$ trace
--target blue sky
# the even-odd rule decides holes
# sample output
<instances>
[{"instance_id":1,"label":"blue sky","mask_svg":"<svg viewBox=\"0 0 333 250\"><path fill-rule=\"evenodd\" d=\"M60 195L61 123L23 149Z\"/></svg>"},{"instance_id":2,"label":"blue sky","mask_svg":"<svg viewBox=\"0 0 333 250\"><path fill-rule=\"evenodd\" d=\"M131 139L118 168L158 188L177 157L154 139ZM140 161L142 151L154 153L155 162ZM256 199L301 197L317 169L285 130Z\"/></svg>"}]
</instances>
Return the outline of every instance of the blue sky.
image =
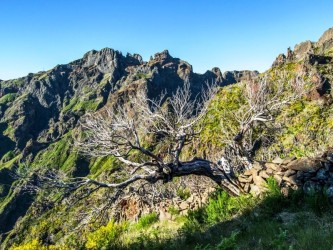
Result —
<instances>
[{"instance_id":1,"label":"blue sky","mask_svg":"<svg viewBox=\"0 0 333 250\"><path fill-rule=\"evenodd\" d=\"M107 47L114 48L124 53L140 53L146 61L155 53L168 48L171 55L187 61L192 64L195 72L202 73L215 66L220 67L222 71L247 69L263 71L268 69L275 58L280 53L285 52L288 47L305 40L317 40L324 31L333 25L333 0L254 0L250 1L238 0L116 0L0 0L0 79L8 79L26 75L30 72L36 72L49 69L58 64L63 64L79 58L87 51Z\"/></svg>"}]
</instances>

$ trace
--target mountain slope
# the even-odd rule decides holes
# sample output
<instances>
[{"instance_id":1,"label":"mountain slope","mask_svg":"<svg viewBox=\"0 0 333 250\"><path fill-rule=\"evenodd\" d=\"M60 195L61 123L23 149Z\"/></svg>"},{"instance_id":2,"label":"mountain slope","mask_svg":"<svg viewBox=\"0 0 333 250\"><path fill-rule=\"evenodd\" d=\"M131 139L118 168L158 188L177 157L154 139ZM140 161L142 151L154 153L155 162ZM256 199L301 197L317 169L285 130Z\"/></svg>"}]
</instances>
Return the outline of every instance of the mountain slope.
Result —
<instances>
[{"instance_id":1,"label":"mountain slope","mask_svg":"<svg viewBox=\"0 0 333 250\"><path fill-rule=\"evenodd\" d=\"M104 106L125 98L127 92L135 91L139 88L144 89L149 98L156 98L162 91L166 91L169 95L189 79L194 94L199 93L206 82L215 82L221 86L232 84L244 79L256 76L258 72L244 71L237 71L222 73L217 67L203 74L197 74L192 71L192 66L186 62L169 55L168 51L159 52L147 62L143 61L140 55L135 54L123 56L120 52L106 48L99 51L91 51L85 54L82 59L77 60L65 65L59 65L50 70L41 72L17 79L0 82L0 207L0 234L10 231L27 212L33 210L39 197L43 197L34 190L30 191L25 188L22 178L13 176L12 172L23 172L30 174L26 182L32 185L36 180L33 171L47 171L47 169L61 169L73 176L84 176L88 174L98 175L108 168L113 168L110 159L90 160L84 158L72 150L72 132L81 116L87 112L99 110Z\"/></svg>"},{"instance_id":2,"label":"mountain slope","mask_svg":"<svg viewBox=\"0 0 333 250\"><path fill-rule=\"evenodd\" d=\"M238 129L232 114L243 105L245 83L235 83L256 77L257 72L246 71L221 73L217 67L201 75L193 73L192 68L189 64L179 59L171 57L167 51L157 54L148 62L143 62L139 55L122 56L119 52L109 49L89 52L81 59L65 65L60 65L49 71L32 74L20 79L0 82L1 159L0 172L0 221L3 246L7 247L15 243L38 241L45 245L64 244L72 247L87 246L99 235L103 238L109 227L123 237L123 228L110 222L106 228L99 226L107 223L106 219L89 224L84 224L92 215L94 206L103 205L103 201L110 198L107 191L101 191L90 197L77 201L72 205L78 193L71 194L60 190L34 190L30 193L23 187L32 186L39 180L32 172L52 169L60 169L73 176L90 176L109 179L114 178L114 173L122 167L111 157L88 160L72 150L72 137L79 119L88 111L95 111L120 100L125 100L128 92L144 89L150 98L156 97L166 88L168 95L189 78L194 94L199 93L205 81L216 81L222 88L212 103L207 117L203 122L204 128L198 140L190 144L182 157L193 157L192 153L205 158L216 158L224 148L227 135ZM275 157L311 156L332 146L333 114L332 110L333 50L333 31L329 28L317 42L308 41L295 46L294 50L288 49L286 55L280 54L267 72L273 88L282 76L289 80L301 73L310 82L312 87L308 95L283 109L276 119L281 125L280 129L274 133L274 139L262 147L256 155L257 159L268 161ZM156 185L169 200L177 197L183 201L196 198L194 187L199 195L204 193L213 185L203 179L189 178L184 187L176 182L169 190L176 190L176 197L168 190ZM123 201L119 218L131 218L151 210L144 210L144 200L138 206L129 199ZM24 176L26 172L30 173L25 179L12 176L10 170L16 170ZM229 113L228 127L224 127L220 119ZM177 215L179 211L171 207L169 212ZM96 230L95 234L87 234L88 230ZM216 206L221 202L218 197L216 203L211 200ZM79 238L77 232L83 233ZM58 197L66 197L59 201ZM196 227L200 232L200 225ZM230 128L231 132L224 130Z\"/></svg>"}]
</instances>

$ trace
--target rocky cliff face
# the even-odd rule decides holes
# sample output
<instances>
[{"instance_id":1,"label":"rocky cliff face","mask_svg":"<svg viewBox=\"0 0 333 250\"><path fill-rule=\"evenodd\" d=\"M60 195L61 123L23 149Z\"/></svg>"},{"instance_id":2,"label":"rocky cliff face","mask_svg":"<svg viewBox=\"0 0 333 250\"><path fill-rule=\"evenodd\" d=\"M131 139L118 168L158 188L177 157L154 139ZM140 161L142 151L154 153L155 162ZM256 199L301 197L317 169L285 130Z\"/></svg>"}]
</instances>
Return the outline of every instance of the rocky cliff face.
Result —
<instances>
[{"instance_id":1,"label":"rocky cliff face","mask_svg":"<svg viewBox=\"0 0 333 250\"><path fill-rule=\"evenodd\" d=\"M186 81L190 81L193 94L198 94L207 82L214 82L221 86L232 84L244 79L255 77L259 72L245 71L222 72L217 67L202 74L194 73L190 64L180 59L172 57L167 50L156 54L147 62L143 61L141 56L137 54L124 56L121 52L108 48L99 51L93 50L88 52L80 59L64 65L58 65L50 70L27 75L21 78L5 81L0 81L0 225L0 234L10 231L20 218L31 208L31 204L36 201L36 193L25 190L27 185L18 185L18 179L9 173L14 170L24 168L60 168L74 176L85 176L91 172L92 163L74 153L71 147L71 134L81 116L88 112L96 111L127 96L126 93L143 89L150 98L156 98L164 89L169 95ZM32 176L28 183L34 181Z\"/></svg>"},{"instance_id":2,"label":"rocky cliff face","mask_svg":"<svg viewBox=\"0 0 333 250\"><path fill-rule=\"evenodd\" d=\"M169 94L188 79L191 82L194 94L198 93L206 82L216 82L220 87L240 81L241 79L255 76L257 72L244 71L238 72L227 72L223 74L217 67L203 74L194 73L190 64L177 58L173 58L167 51L157 53L149 62L144 62L141 56L136 54L123 56L120 52L107 48L99 51L91 51L87 53L80 59L65 65L59 65L49 71L32 74L15 80L1 81L0 86L0 124L2 129L0 135L7 144L1 146L0 159L9 151L21 152L30 140L42 143L48 143L56 140L73 128L81 115L88 111L93 111L107 104L110 94L141 86L145 88L149 97L154 98L165 89Z\"/></svg>"},{"instance_id":3,"label":"rocky cliff face","mask_svg":"<svg viewBox=\"0 0 333 250\"><path fill-rule=\"evenodd\" d=\"M286 54L280 54L273 63L273 68L287 62L298 61L304 61L313 65L313 64L317 63L318 64L322 64L326 63L330 60L329 56L332 56L333 48L333 28L331 28L326 31L322 35L317 42L306 41L295 45L294 50L288 49Z\"/></svg>"}]
</instances>

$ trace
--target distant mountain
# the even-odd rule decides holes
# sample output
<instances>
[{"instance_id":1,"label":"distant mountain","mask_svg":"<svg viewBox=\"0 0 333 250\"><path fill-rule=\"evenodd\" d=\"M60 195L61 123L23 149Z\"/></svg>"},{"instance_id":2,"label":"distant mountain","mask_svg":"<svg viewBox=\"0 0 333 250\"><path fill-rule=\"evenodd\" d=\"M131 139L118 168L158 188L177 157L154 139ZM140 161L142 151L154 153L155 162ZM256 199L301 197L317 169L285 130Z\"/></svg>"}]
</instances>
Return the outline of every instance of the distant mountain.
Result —
<instances>
[{"instance_id":1,"label":"distant mountain","mask_svg":"<svg viewBox=\"0 0 333 250\"><path fill-rule=\"evenodd\" d=\"M124 56L118 51L106 48L99 51L92 50L85 54L83 58L64 65L59 65L52 69L12 80L0 82L0 129L2 140L7 143L1 146L0 159L9 151L13 150L17 153L22 151L26 146L29 140L34 143L49 143L60 138L75 126L79 117L87 111L93 111L99 109L105 105L113 94L133 88L138 85L146 87L148 96L154 98L164 90L170 93L183 84L185 79L189 80L195 93L200 91L205 82L215 82L219 85L223 86L234 83L246 78L250 78L258 74L258 72L246 71L236 71L221 73L220 69L214 68L203 74L194 73L190 64L182 60L170 56L167 50L156 54L149 62L144 62L141 56L137 54Z\"/></svg>"}]
</instances>

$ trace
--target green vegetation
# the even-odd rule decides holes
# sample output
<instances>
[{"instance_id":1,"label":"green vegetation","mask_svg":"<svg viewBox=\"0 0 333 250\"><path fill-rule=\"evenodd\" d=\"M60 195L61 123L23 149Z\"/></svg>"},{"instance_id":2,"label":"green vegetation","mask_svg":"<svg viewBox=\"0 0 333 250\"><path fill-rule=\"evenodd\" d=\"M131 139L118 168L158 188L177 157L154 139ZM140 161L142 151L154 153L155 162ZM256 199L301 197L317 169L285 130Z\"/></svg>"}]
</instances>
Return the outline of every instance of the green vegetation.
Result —
<instances>
[{"instance_id":1,"label":"green vegetation","mask_svg":"<svg viewBox=\"0 0 333 250\"><path fill-rule=\"evenodd\" d=\"M75 97L73 98L72 98L69 104L63 108L62 112L74 111L95 111L103 100L102 100L101 96L100 98L94 98L90 100L84 100L84 98Z\"/></svg>"},{"instance_id":2,"label":"green vegetation","mask_svg":"<svg viewBox=\"0 0 333 250\"><path fill-rule=\"evenodd\" d=\"M154 223L158 221L158 217L156 213L155 212L145 215L143 215L138 221L136 225L136 227L138 230L146 228Z\"/></svg>"},{"instance_id":3,"label":"green vegetation","mask_svg":"<svg viewBox=\"0 0 333 250\"><path fill-rule=\"evenodd\" d=\"M118 245L119 247L120 241L120 237L122 234L126 229L128 225L126 223L118 224L111 221L105 226L103 226L97 230L89 234L88 235L88 239L85 245L87 249L97 249L95 250L104 249L116 249Z\"/></svg>"},{"instance_id":4,"label":"green vegetation","mask_svg":"<svg viewBox=\"0 0 333 250\"><path fill-rule=\"evenodd\" d=\"M71 248L99 249L222 249L329 249L333 243L333 230L332 203L328 201L321 195L307 196L300 191L291 192L290 196L285 197L278 191L276 183L272 178L268 185L269 190L264 198L260 199L249 196L231 197L223 191L217 191L211 198L207 204L197 210L191 212L186 216L177 215L173 221L159 221L155 213L144 215L135 223L129 224L128 222L116 223L112 221L87 234L86 239L82 241L81 237L74 241L78 245L71 245L69 240L64 246ZM22 244L21 248L35 245L47 249L65 249L59 245L46 248L39 239L34 239L28 243Z\"/></svg>"},{"instance_id":5,"label":"green vegetation","mask_svg":"<svg viewBox=\"0 0 333 250\"><path fill-rule=\"evenodd\" d=\"M0 100L0 105L2 104L6 104L15 100L16 96L16 93L11 93L7 94L1 97Z\"/></svg>"}]
</instances>

